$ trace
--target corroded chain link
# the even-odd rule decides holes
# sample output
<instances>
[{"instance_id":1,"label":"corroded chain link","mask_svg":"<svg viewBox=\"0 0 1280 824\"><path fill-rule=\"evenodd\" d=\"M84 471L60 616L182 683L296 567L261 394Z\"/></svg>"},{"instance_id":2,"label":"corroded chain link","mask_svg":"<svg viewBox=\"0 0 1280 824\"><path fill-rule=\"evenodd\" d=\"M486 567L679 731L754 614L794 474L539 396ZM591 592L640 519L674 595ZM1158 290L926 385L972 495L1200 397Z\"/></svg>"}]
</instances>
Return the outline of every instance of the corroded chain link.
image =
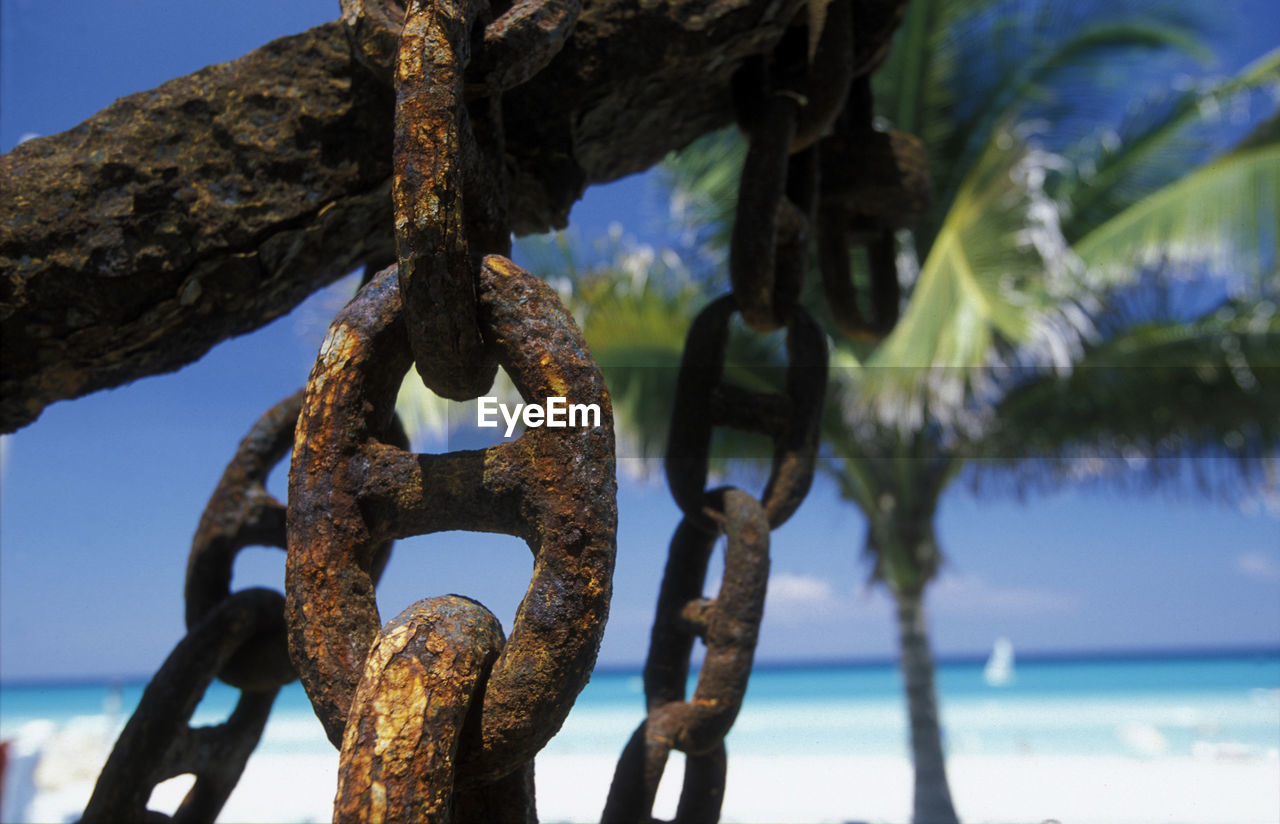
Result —
<instances>
[{"instance_id":1,"label":"corroded chain link","mask_svg":"<svg viewBox=\"0 0 1280 824\"><path fill-rule=\"evenodd\" d=\"M478 326L476 299L477 260L485 253L510 253L500 92L533 76L559 51L577 19L581 0L531 0L517 4L493 22L488 0L410 0L405 4L381 0L343 0L343 15L357 52L378 75L393 83L396 93L393 198L399 277L415 366L424 383L436 393L454 400L471 400L491 387L496 367ZM469 73L473 27L485 26L475 71Z\"/></svg>"},{"instance_id":2,"label":"corroded chain link","mask_svg":"<svg viewBox=\"0 0 1280 824\"><path fill-rule=\"evenodd\" d=\"M229 720L215 727L190 728L187 724L217 671L263 627L278 624L283 601L278 593L261 588L241 591L223 601L182 639L149 683L104 766L81 820L87 824L111 824L127 821L213 822L236 784L248 758L260 738L278 689L243 691ZM171 819L145 807L157 783L182 774L195 774L196 780Z\"/></svg>"},{"instance_id":3,"label":"corroded chain link","mask_svg":"<svg viewBox=\"0 0 1280 824\"><path fill-rule=\"evenodd\" d=\"M173 818L177 822L213 821L238 779L246 761L260 737L278 689L296 677L287 657L283 594L261 587L230 593L232 563L237 552L251 545L285 548L285 508L264 489L269 472L291 447L302 394L297 392L265 413L242 441L204 510L189 554L185 595L188 631L149 684L104 767L83 817L84 822L138 821L162 816L145 808L155 784L174 776L193 772L198 779ZM215 675L242 692L230 719L218 727L191 729L187 723Z\"/></svg>"},{"instance_id":4,"label":"corroded chain link","mask_svg":"<svg viewBox=\"0 0 1280 824\"><path fill-rule=\"evenodd\" d=\"M665 467L669 486L684 515L671 544L644 674L647 714L620 758L603 816L605 824L650 821L653 802L671 748L688 754L677 822L713 822L718 820L726 769L724 737L739 712L751 669L767 589L770 531L785 522L802 502L813 480L827 367L826 339L804 308L792 303L786 310L788 364L785 395L758 397L721 385L731 316L737 308L736 295L725 296L712 303L696 318L689 333L679 373ZM773 436L775 446L771 473L761 500L733 487L705 492L712 427L727 424ZM724 576L718 596L711 601L701 597L711 551L721 533L728 537ZM693 698L686 701L685 691L694 639L701 638L708 647ZM736 403L715 403L716 395L733 397Z\"/></svg>"},{"instance_id":5,"label":"corroded chain link","mask_svg":"<svg viewBox=\"0 0 1280 824\"><path fill-rule=\"evenodd\" d=\"M561 395L602 409L600 427L532 428L517 440L479 451L419 456L384 443L379 435L392 412L396 391L411 360L396 272L390 268L371 281L334 321L311 377L299 424L290 480L287 577L290 648L306 689L331 741L342 746L344 781L338 809L355 821L374 814L364 797L384 798L388 815L401 820L446 821L453 790L492 784L524 768L559 728L591 672L607 613L615 551L616 493L611 407L605 385L573 320L549 286L498 256L489 256L481 267L479 300L482 326L500 362L526 401ZM368 571L372 549L380 540L456 529L493 532L522 537L534 553L534 572L505 646L490 614L477 604L425 600L382 631ZM432 759L421 759L386 738L386 725L365 721L387 703L430 715L422 728L442 737ZM441 712L412 699L439 690L454 697ZM431 636L423 655L403 654L422 635ZM472 742L460 739L465 720L479 731ZM451 626L449 633L431 635L429 625ZM422 806L430 796L445 799L438 807ZM479 646L468 639L471 632L488 636Z\"/></svg>"}]
</instances>

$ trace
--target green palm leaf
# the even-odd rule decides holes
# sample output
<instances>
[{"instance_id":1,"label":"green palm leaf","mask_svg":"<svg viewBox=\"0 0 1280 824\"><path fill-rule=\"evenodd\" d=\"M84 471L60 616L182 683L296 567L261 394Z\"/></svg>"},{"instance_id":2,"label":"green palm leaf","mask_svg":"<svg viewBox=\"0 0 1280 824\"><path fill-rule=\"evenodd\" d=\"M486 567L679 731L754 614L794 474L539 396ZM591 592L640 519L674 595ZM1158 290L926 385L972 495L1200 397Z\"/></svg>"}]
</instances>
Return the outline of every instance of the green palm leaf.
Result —
<instances>
[{"instance_id":1,"label":"green palm leaf","mask_svg":"<svg viewBox=\"0 0 1280 824\"><path fill-rule=\"evenodd\" d=\"M1269 262L1272 267L1280 213L1280 120L1274 119L1243 145L1127 208L1080 239L1074 247L1078 255L1089 263L1095 278L1111 284L1128 280L1135 267L1163 264L1208 265L1218 271L1256 277L1262 274Z\"/></svg>"},{"instance_id":2,"label":"green palm leaf","mask_svg":"<svg viewBox=\"0 0 1280 824\"><path fill-rule=\"evenodd\" d=\"M983 395L989 369L1021 349L1020 357L1064 366L1077 349L1085 323L1077 305L1067 298L1075 261L1056 232L1056 211L1038 187L1041 166L1052 159L1028 148L1009 132L1000 132L958 194L921 269L909 305L895 330L872 356L862 387L864 401L876 406L882 418L912 428L923 424L925 407L942 420L959 412L974 395Z\"/></svg>"},{"instance_id":3,"label":"green palm leaf","mask_svg":"<svg viewBox=\"0 0 1280 824\"><path fill-rule=\"evenodd\" d=\"M1205 144L1215 131L1221 132L1218 113L1242 102L1251 91L1280 92L1280 48L1255 61L1235 76L1203 87L1197 86L1148 102L1106 139L1089 141L1084 150L1074 152L1074 174L1063 175L1050 183L1053 196L1072 205L1064 221L1064 233L1074 243L1144 197L1184 177L1189 158L1198 162L1208 155ZM1269 135L1259 135L1273 141L1274 131Z\"/></svg>"},{"instance_id":4,"label":"green palm leaf","mask_svg":"<svg viewBox=\"0 0 1280 824\"><path fill-rule=\"evenodd\" d=\"M1141 476L1153 481L1179 474L1191 457L1199 481L1217 481L1217 487L1230 491L1263 474L1280 446L1280 315L1272 301L1257 297L1251 301L1228 304L1193 321L1179 320L1150 321L1127 327L1106 342L1092 346L1068 375L1040 374L1007 395L994 410L990 427L969 451L989 469L1015 470L1015 477L1052 485L1093 477Z\"/></svg>"}]
</instances>

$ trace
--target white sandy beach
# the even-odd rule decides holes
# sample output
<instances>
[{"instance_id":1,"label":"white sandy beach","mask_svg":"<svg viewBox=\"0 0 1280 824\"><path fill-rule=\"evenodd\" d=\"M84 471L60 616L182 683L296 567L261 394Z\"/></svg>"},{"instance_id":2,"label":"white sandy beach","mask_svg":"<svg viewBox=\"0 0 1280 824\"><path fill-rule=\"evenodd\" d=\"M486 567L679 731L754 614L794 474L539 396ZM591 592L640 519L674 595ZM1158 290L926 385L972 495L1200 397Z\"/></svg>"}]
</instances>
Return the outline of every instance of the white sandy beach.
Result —
<instances>
[{"instance_id":1,"label":"white sandy beach","mask_svg":"<svg viewBox=\"0 0 1280 824\"><path fill-rule=\"evenodd\" d=\"M1060 821L1064 824L1270 824L1280 821L1280 757L1274 752L1244 757L1228 752L1204 752L1194 756L1165 756L1147 759L1122 756L957 756L950 760L950 775L957 808L966 824ZM723 822L908 822L911 773L907 760L888 756L734 756L731 750ZM225 822L328 822L336 775L337 753L308 749L300 752L256 752L219 820ZM597 822L614 768L611 756L547 754L537 764L538 808L543 822ZM21 813L27 821L74 821L92 788L93 762L106 756L98 747L79 747L74 756L65 747L55 760L32 764L36 794ZM656 812L660 817L673 815L681 771L677 756L669 765ZM189 785L190 778L165 783L153 794L152 808L171 812Z\"/></svg>"},{"instance_id":2,"label":"white sandy beach","mask_svg":"<svg viewBox=\"0 0 1280 824\"><path fill-rule=\"evenodd\" d=\"M1269 824L1280 821L1280 764L1271 759L1237 762L1189 758L1165 758L1149 761L1119 757L967 757L952 759L950 773L958 812L967 824L1037 823L1052 819L1068 824ZM781 760L757 756L730 757L723 822L880 822L902 824L910 819L911 772L907 760L882 757L793 757ZM219 821L328 821L336 771L336 756L261 757L246 774ZM538 809L542 822L598 822L614 767L612 760L589 756L559 756L541 759L537 766ZM661 791L657 814L668 818L674 814L680 770L673 759ZM183 789L176 787L166 805L175 805Z\"/></svg>"}]
</instances>

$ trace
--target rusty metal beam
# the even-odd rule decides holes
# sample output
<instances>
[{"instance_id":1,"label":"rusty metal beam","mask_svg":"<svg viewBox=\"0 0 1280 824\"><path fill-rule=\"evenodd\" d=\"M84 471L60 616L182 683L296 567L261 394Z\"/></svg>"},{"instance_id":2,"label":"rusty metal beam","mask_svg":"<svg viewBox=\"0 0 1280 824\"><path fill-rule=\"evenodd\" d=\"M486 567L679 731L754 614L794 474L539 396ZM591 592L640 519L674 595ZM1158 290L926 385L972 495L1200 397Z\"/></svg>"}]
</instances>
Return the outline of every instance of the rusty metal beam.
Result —
<instances>
[{"instance_id":1,"label":"rusty metal beam","mask_svg":"<svg viewBox=\"0 0 1280 824\"><path fill-rule=\"evenodd\" d=\"M222 339L252 331L291 309L307 295L364 263L383 264L393 260L390 193L393 95L353 60L340 26L333 22L119 101L70 131L22 144L0 159L0 431L9 432L35 420L47 404L177 368L198 358ZM746 57L769 52L801 4L796 0L776 4L762 0L689 0L662 4L587 3L571 39L544 72L503 97L513 228L519 235L565 225L570 207L586 186L644 170L671 151L732 120L728 79ZM872 20L894 20L903 0L861 0ZM882 51L893 26L880 26L885 33L857 44L865 63Z\"/></svg>"}]
</instances>

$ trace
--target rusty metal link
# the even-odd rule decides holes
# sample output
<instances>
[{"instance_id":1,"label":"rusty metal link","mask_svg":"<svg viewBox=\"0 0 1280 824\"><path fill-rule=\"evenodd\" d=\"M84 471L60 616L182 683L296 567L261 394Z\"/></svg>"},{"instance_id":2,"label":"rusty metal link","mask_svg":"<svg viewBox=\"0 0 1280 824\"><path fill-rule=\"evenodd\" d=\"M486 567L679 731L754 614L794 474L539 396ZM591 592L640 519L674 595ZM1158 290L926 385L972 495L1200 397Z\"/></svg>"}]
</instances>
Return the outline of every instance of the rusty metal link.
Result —
<instances>
[{"instance_id":1,"label":"rusty metal link","mask_svg":"<svg viewBox=\"0 0 1280 824\"><path fill-rule=\"evenodd\" d=\"M450 400L468 400L490 389L497 365L486 349L478 324L475 279L467 228L464 175L468 145L475 141L464 97L464 75L472 25L487 5L481 0L410 0L406 9L395 74L396 106L392 189L400 285L405 305L405 318L416 368L427 387ZM490 126L500 129L500 119Z\"/></svg>"},{"instance_id":2,"label":"rusty metal link","mask_svg":"<svg viewBox=\"0 0 1280 824\"><path fill-rule=\"evenodd\" d=\"M243 691L231 716L222 725L192 729L187 724L216 673L222 671L238 650L266 628L277 624L284 605L280 593L257 588L239 591L214 607L179 643L149 683L135 711L117 741L103 769L81 819L84 824L114 824L127 821L213 822L233 789L264 728L278 688L261 691ZM197 779L172 818L146 808L156 783L190 772Z\"/></svg>"},{"instance_id":3,"label":"rusty metal link","mask_svg":"<svg viewBox=\"0 0 1280 824\"><path fill-rule=\"evenodd\" d=\"M813 478L827 375L826 339L814 319L801 305L792 305L787 322L788 361L784 397L771 403L757 403L755 410L736 409L734 425L773 436L774 454L769 478L762 499L770 528L777 528L791 516L805 497ZM718 529L716 518L707 509L704 491L708 472L712 426L719 422L713 416L715 391L721 382L729 336L729 322L736 307L736 295L726 295L713 302L698 315L689 330L677 383L665 467L672 494L686 516L707 532ZM790 414L779 431L773 410L783 407Z\"/></svg>"},{"instance_id":4,"label":"rusty metal link","mask_svg":"<svg viewBox=\"0 0 1280 824\"><path fill-rule=\"evenodd\" d=\"M899 314L900 290L896 261L895 230L910 225L928 209L930 181L921 141L903 133L886 133L873 130L872 94L869 74L854 80L846 107L836 123L834 133L819 144L823 155L823 189L818 209L818 259L825 298L832 317L840 331L853 340L877 342L893 329ZM865 247L868 265L870 312L863 310L852 274L849 253L850 242Z\"/></svg>"},{"instance_id":5,"label":"rusty metal link","mask_svg":"<svg viewBox=\"0 0 1280 824\"><path fill-rule=\"evenodd\" d=\"M516 440L486 449L435 455L412 454L386 443L379 435L391 417L396 390L411 361L396 271L383 271L334 319L307 387L290 474L287 609L291 656L331 741L353 752L371 752L369 741L343 741L349 713L364 717L353 705L361 680L375 684L392 676L371 674L365 663L381 626L369 573L373 547L384 539L456 529L494 532L522 537L534 553L534 571L511 631L468 712L479 739L455 765L455 789L492 783L524 768L559 728L590 674L603 631L612 584L617 514L612 410L604 382L571 316L546 284L497 255L484 259L479 280L480 318L497 357L527 403L557 396L601 408L600 427L533 428ZM371 771L348 765L345 792L355 797L367 791L349 782ZM450 645L439 661L442 668L460 654ZM433 760L412 765L414 771L436 769Z\"/></svg>"},{"instance_id":6,"label":"rusty metal link","mask_svg":"<svg viewBox=\"0 0 1280 824\"><path fill-rule=\"evenodd\" d=\"M526 82L549 64L566 42L581 11L581 0L520 0L485 26L481 53L472 56L466 81L467 97L497 94L510 90ZM341 0L342 18L357 58L388 86L392 84L406 16L404 0Z\"/></svg>"},{"instance_id":7,"label":"rusty metal link","mask_svg":"<svg viewBox=\"0 0 1280 824\"><path fill-rule=\"evenodd\" d=\"M449 822L455 810L456 765L461 761L479 760L482 746L477 723L466 724L483 695L485 681L505 642L498 619L481 604L459 596L445 596L416 602L389 623L375 641L366 660L343 739L334 819L341 821L383 820L411 822ZM494 792L494 786L474 787L471 803L484 803L487 815L461 814L458 820L536 823L531 762L506 780L515 791Z\"/></svg>"},{"instance_id":8,"label":"rusty metal link","mask_svg":"<svg viewBox=\"0 0 1280 824\"><path fill-rule=\"evenodd\" d=\"M272 407L259 419L239 445L202 514L189 554L184 591L187 628L191 630L230 596L233 562L240 550L252 546L286 549L286 507L267 491L266 482L271 469L291 451L304 390L300 390ZM229 659L216 676L233 687L253 691L275 689L298 677L289 659L283 608L273 620L262 622L255 633ZM386 541L375 551L374 576L377 580L390 557L391 541ZM394 443L407 446L407 437L397 421L391 433Z\"/></svg>"},{"instance_id":9,"label":"rusty metal link","mask_svg":"<svg viewBox=\"0 0 1280 824\"><path fill-rule=\"evenodd\" d=\"M547 64L563 46L580 12L580 0L541 0L516 4L487 26L474 72L468 77L473 26L489 23L489 0L343 0L343 17L357 54L378 75L395 86L396 98L393 198L399 274L415 367L425 384L436 393L456 401L477 397L491 386L496 367L478 326L476 300L476 258L485 253L510 253L500 92L526 80Z\"/></svg>"},{"instance_id":10,"label":"rusty metal link","mask_svg":"<svg viewBox=\"0 0 1280 824\"><path fill-rule=\"evenodd\" d=\"M733 87L739 126L750 141L739 184L739 200L730 241L730 279L746 323L757 332L770 332L783 326L781 310L798 299L807 265L811 225L816 207L818 162L813 146L830 129L847 97L853 72L854 50L852 12L850 0L807 4L810 15L807 26L794 25L788 30L769 59L749 59L735 77Z\"/></svg>"},{"instance_id":11,"label":"rusty metal link","mask_svg":"<svg viewBox=\"0 0 1280 824\"><path fill-rule=\"evenodd\" d=\"M650 821L653 802L670 749L675 748L688 754L686 778L676 822L716 821L723 793L724 739L739 711L750 674L769 577L769 524L761 504L746 492L729 488L708 493L708 502L728 539L723 581L716 599L702 599L708 563L720 531L707 532L685 518L673 538L661 590L644 675L647 715L622 754L602 819L605 824ZM684 700L694 638L703 638L707 651L692 700Z\"/></svg>"}]
</instances>

